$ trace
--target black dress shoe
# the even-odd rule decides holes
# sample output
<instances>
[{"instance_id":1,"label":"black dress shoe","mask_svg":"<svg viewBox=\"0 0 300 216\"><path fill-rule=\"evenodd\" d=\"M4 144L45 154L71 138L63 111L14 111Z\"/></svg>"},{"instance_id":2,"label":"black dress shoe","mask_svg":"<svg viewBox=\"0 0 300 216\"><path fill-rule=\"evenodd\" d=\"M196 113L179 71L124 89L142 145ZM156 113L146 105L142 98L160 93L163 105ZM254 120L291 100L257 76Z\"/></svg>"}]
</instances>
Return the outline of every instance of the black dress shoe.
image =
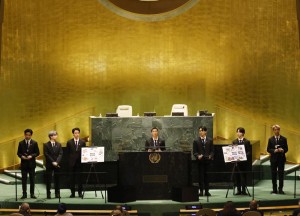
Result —
<instances>
[{"instance_id":1,"label":"black dress shoe","mask_svg":"<svg viewBox=\"0 0 300 216\"><path fill-rule=\"evenodd\" d=\"M55 194L55 198L61 198L60 195L61 194Z\"/></svg>"},{"instance_id":2,"label":"black dress shoe","mask_svg":"<svg viewBox=\"0 0 300 216\"><path fill-rule=\"evenodd\" d=\"M49 193L47 196L47 199L51 199L51 195Z\"/></svg>"},{"instance_id":3,"label":"black dress shoe","mask_svg":"<svg viewBox=\"0 0 300 216\"><path fill-rule=\"evenodd\" d=\"M241 195L241 192L239 190L236 194L235 192L235 195Z\"/></svg>"},{"instance_id":4,"label":"black dress shoe","mask_svg":"<svg viewBox=\"0 0 300 216\"><path fill-rule=\"evenodd\" d=\"M33 194L32 194L29 196L33 199L37 199L37 197Z\"/></svg>"},{"instance_id":5,"label":"black dress shoe","mask_svg":"<svg viewBox=\"0 0 300 216\"><path fill-rule=\"evenodd\" d=\"M203 196L203 192L201 191L199 194L199 196Z\"/></svg>"},{"instance_id":6,"label":"black dress shoe","mask_svg":"<svg viewBox=\"0 0 300 216\"><path fill-rule=\"evenodd\" d=\"M78 195L81 199L83 196L83 194L82 193L78 193Z\"/></svg>"},{"instance_id":7,"label":"black dress shoe","mask_svg":"<svg viewBox=\"0 0 300 216\"><path fill-rule=\"evenodd\" d=\"M241 194L243 195L247 195L249 194L244 191L243 190Z\"/></svg>"},{"instance_id":8,"label":"black dress shoe","mask_svg":"<svg viewBox=\"0 0 300 216\"><path fill-rule=\"evenodd\" d=\"M277 191L271 191L271 194L277 194Z\"/></svg>"},{"instance_id":9,"label":"black dress shoe","mask_svg":"<svg viewBox=\"0 0 300 216\"><path fill-rule=\"evenodd\" d=\"M278 190L280 191L277 193L281 194L285 194L286 193L282 190Z\"/></svg>"},{"instance_id":10,"label":"black dress shoe","mask_svg":"<svg viewBox=\"0 0 300 216\"><path fill-rule=\"evenodd\" d=\"M71 194L70 197L71 198L75 198L75 194Z\"/></svg>"},{"instance_id":11,"label":"black dress shoe","mask_svg":"<svg viewBox=\"0 0 300 216\"><path fill-rule=\"evenodd\" d=\"M21 198L22 199L26 199L27 197L26 193L25 195L24 193Z\"/></svg>"},{"instance_id":12,"label":"black dress shoe","mask_svg":"<svg viewBox=\"0 0 300 216\"><path fill-rule=\"evenodd\" d=\"M204 192L206 193L203 195L207 196L211 196L212 195L208 192Z\"/></svg>"}]
</instances>

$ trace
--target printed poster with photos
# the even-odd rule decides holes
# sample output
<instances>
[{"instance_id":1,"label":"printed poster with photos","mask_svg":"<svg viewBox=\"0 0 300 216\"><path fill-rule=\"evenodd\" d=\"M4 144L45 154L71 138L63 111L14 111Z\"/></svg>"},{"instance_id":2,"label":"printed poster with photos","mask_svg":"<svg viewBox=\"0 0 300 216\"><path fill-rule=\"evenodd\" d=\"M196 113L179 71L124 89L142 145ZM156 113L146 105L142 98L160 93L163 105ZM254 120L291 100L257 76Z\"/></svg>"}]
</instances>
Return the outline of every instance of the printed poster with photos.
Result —
<instances>
[{"instance_id":1,"label":"printed poster with photos","mask_svg":"<svg viewBox=\"0 0 300 216\"><path fill-rule=\"evenodd\" d=\"M104 147L83 147L81 153L81 162L84 163L89 163L104 162Z\"/></svg>"},{"instance_id":2,"label":"printed poster with photos","mask_svg":"<svg viewBox=\"0 0 300 216\"><path fill-rule=\"evenodd\" d=\"M222 147L224 159L225 163L239 161L246 161L247 159L247 158L245 150L245 146L243 145L229 145L231 146L226 146Z\"/></svg>"}]
</instances>

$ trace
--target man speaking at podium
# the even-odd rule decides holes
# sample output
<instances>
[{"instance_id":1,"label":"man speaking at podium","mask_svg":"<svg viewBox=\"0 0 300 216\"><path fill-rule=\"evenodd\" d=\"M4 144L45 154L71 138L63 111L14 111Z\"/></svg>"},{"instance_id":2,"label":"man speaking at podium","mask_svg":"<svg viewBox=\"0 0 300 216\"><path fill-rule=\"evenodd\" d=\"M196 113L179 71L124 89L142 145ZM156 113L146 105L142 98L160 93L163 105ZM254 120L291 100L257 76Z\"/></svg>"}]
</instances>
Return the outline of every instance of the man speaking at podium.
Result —
<instances>
[{"instance_id":1,"label":"man speaking at podium","mask_svg":"<svg viewBox=\"0 0 300 216\"><path fill-rule=\"evenodd\" d=\"M148 140L146 140L145 146L145 150L149 152L157 152L164 151L166 149L165 146L165 141L158 137L158 128L154 127L151 130L152 137Z\"/></svg>"}]
</instances>

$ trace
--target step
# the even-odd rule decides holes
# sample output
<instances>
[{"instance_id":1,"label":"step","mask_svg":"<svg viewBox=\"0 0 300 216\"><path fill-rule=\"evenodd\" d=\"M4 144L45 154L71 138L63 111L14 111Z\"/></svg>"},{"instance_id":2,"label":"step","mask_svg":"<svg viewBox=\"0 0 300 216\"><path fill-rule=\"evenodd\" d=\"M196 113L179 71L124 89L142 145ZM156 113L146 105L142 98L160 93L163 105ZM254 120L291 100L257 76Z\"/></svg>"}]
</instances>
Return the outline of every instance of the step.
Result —
<instances>
[{"instance_id":1,"label":"step","mask_svg":"<svg viewBox=\"0 0 300 216\"><path fill-rule=\"evenodd\" d=\"M16 183L14 182L16 182L14 177L11 177L5 174L0 174L0 183L5 184L12 185ZM17 180L18 185L21 181L19 180Z\"/></svg>"},{"instance_id":2,"label":"step","mask_svg":"<svg viewBox=\"0 0 300 216\"><path fill-rule=\"evenodd\" d=\"M287 175L285 177L286 180L295 180L295 172L291 172L293 173L290 173ZM297 171L296 172L296 180L300 180L300 170L299 170Z\"/></svg>"},{"instance_id":3,"label":"step","mask_svg":"<svg viewBox=\"0 0 300 216\"><path fill-rule=\"evenodd\" d=\"M271 166L270 161L266 161L262 163L261 168L261 179L269 179L273 178L271 176ZM293 164L287 164L286 162L285 167L285 176L286 176L291 173L295 173L293 172L300 169L300 165L296 164L297 165Z\"/></svg>"},{"instance_id":4,"label":"step","mask_svg":"<svg viewBox=\"0 0 300 216\"><path fill-rule=\"evenodd\" d=\"M16 177L17 179L21 179L21 170L4 170L4 174L9 176L12 177ZM36 172L37 173L44 172L44 169L40 167L37 166L35 170Z\"/></svg>"},{"instance_id":5,"label":"step","mask_svg":"<svg viewBox=\"0 0 300 216\"><path fill-rule=\"evenodd\" d=\"M252 166L260 166L262 162L261 160L255 160L252 162Z\"/></svg>"},{"instance_id":6,"label":"step","mask_svg":"<svg viewBox=\"0 0 300 216\"><path fill-rule=\"evenodd\" d=\"M39 167L43 168L44 167L43 162L44 164L43 160L37 159L39 160L36 160L37 167Z\"/></svg>"},{"instance_id":7,"label":"step","mask_svg":"<svg viewBox=\"0 0 300 216\"><path fill-rule=\"evenodd\" d=\"M298 164L294 164L296 165L291 165L287 167L286 165L285 169L285 173L286 175L292 173L293 173L298 170L300 169L300 165Z\"/></svg>"},{"instance_id":8,"label":"step","mask_svg":"<svg viewBox=\"0 0 300 216\"><path fill-rule=\"evenodd\" d=\"M270 155L268 154L266 155L260 155L260 159L261 163L263 163L267 161L269 161L270 157Z\"/></svg>"},{"instance_id":9,"label":"step","mask_svg":"<svg viewBox=\"0 0 300 216\"><path fill-rule=\"evenodd\" d=\"M1 176L0 183L9 184L15 184L15 172L17 172L16 175L18 183L20 180L21 182L21 174L20 170L4 170L4 173L2 174L0 174ZM35 183L44 183L44 168L38 167L37 166L35 170L36 172L35 179ZM29 178L28 176L28 180L29 182Z\"/></svg>"},{"instance_id":10,"label":"step","mask_svg":"<svg viewBox=\"0 0 300 216\"><path fill-rule=\"evenodd\" d=\"M6 174L8 176L12 177L16 177L17 179L21 179L21 171L19 170L4 170L4 174Z\"/></svg>"}]
</instances>

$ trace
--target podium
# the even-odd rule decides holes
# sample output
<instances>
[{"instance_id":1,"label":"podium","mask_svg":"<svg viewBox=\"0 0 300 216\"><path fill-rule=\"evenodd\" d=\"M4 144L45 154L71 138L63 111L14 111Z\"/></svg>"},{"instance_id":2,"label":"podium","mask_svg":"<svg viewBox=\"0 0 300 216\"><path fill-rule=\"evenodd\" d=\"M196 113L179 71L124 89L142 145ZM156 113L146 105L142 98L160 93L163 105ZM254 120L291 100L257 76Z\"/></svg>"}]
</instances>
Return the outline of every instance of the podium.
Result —
<instances>
[{"instance_id":1,"label":"podium","mask_svg":"<svg viewBox=\"0 0 300 216\"><path fill-rule=\"evenodd\" d=\"M119 153L118 180L118 185L121 187L131 187L135 188L136 196L136 200L155 200L172 199L172 188L181 188L191 186L191 152L129 152Z\"/></svg>"}]
</instances>

